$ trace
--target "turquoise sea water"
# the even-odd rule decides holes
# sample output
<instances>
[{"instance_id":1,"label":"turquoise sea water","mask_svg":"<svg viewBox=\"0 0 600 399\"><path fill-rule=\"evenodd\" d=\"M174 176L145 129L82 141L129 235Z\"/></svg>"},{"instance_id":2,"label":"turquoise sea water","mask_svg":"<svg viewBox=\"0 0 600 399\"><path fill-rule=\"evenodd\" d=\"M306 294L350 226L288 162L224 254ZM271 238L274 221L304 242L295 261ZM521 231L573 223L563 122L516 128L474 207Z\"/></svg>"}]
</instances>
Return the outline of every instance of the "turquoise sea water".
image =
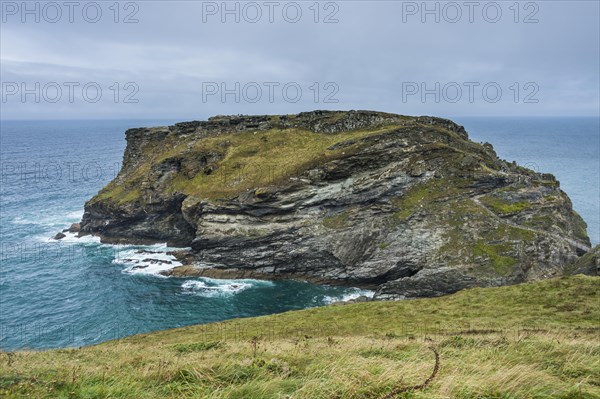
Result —
<instances>
[{"instance_id":1,"label":"turquoise sea water","mask_svg":"<svg viewBox=\"0 0 600 399\"><path fill-rule=\"evenodd\" d=\"M158 245L148 247L103 245L91 238L79 240L71 237L58 243L49 239L57 232L81 218L84 202L115 176L119 168L125 144L124 131L131 127L171 124L176 120L134 121L1 121L1 149L2 179L0 206L1 261L0 274L0 349L44 348L87 345L136 333L240 317L254 316L321 305L365 293L355 288L331 287L291 281L223 280L162 277L152 273L156 268L134 269L141 256L140 249L163 253L152 257L166 256L168 248ZM474 140L492 142L501 157L538 170L555 174L573 201L575 208L589 224L589 232L594 244L600 241L599 189L600 149L598 120L590 118L511 119L455 118L458 123L464 124Z\"/></svg>"}]
</instances>

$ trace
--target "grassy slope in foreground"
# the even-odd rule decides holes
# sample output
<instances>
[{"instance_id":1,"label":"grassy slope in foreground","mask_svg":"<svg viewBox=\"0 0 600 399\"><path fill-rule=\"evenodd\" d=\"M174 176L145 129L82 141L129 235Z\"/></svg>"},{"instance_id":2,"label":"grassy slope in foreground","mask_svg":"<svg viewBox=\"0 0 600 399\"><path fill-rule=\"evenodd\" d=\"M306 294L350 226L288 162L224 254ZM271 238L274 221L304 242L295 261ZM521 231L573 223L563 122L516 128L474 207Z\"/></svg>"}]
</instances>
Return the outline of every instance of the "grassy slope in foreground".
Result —
<instances>
[{"instance_id":1,"label":"grassy slope in foreground","mask_svg":"<svg viewBox=\"0 0 600 399\"><path fill-rule=\"evenodd\" d=\"M429 376L433 367L433 354L427 349L430 344L436 347L441 359L439 373L426 389L402 394L409 398L600 398L600 349L598 345L600 326L600 278L579 275L514 286L467 290L445 297L395 302L374 302L316 308L262 317L234 320L138 335L89 347L38 352L20 352L0 357L0 397L99 398L378 398L398 386L419 384Z\"/></svg>"}]
</instances>

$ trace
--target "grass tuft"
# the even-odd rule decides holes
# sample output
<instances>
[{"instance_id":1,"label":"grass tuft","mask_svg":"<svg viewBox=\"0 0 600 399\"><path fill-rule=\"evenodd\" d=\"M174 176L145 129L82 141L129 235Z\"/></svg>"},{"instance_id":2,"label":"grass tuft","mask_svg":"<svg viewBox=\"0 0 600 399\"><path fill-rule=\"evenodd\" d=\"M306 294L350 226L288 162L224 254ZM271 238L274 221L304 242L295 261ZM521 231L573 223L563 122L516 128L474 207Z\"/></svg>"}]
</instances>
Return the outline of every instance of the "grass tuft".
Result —
<instances>
[{"instance_id":1,"label":"grass tuft","mask_svg":"<svg viewBox=\"0 0 600 399\"><path fill-rule=\"evenodd\" d=\"M174 345L175 351L179 353L184 353L197 352L206 351L214 349L220 348L224 345L221 342L218 341L214 342L200 342L185 344L178 344Z\"/></svg>"}]
</instances>

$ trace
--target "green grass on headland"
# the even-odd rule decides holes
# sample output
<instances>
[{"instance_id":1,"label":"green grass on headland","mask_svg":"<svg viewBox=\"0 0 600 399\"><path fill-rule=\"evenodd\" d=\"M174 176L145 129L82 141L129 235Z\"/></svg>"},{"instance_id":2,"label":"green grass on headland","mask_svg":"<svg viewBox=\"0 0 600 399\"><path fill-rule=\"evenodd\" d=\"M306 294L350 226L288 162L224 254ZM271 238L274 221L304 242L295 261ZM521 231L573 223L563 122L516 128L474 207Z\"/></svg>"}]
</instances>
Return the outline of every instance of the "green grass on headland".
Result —
<instances>
[{"instance_id":1,"label":"green grass on headland","mask_svg":"<svg viewBox=\"0 0 600 399\"><path fill-rule=\"evenodd\" d=\"M168 186L168 190L202 198L216 199L234 196L247 189L253 189L275 185L320 163L339 158L351 153L359 151L364 139L394 131L398 126L393 125L379 128L344 132L333 134L322 134L300 129L272 129L267 131L226 133L201 139L191 143L179 137L171 137L165 142L154 143L148 142L144 148L144 160L118 184L114 180L101 190L93 201L110 199L122 203L132 202L139 198L140 194L139 188L152 172L152 168L167 161L176 159L183 165L182 170L186 169L188 164L193 164L203 157L217 156L221 159L211 165L216 171L210 173L194 172L192 176L188 176L183 171L175 176ZM334 145L347 142L348 146L333 149Z\"/></svg>"},{"instance_id":2,"label":"green grass on headland","mask_svg":"<svg viewBox=\"0 0 600 399\"><path fill-rule=\"evenodd\" d=\"M427 387L400 394L400 398L503 398L600 398L600 278L580 275L506 287L467 290L444 297L395 302L372 302L323 307L267 316L200 325L133 336L89 347L46 351L28 351L0 355L0 397L15 398L285 398L380 398L396 388L419 385L429 377L434 366L434 356L429 347L434 347L440 356L439 371Z\"/></svg>"}]
</instances>

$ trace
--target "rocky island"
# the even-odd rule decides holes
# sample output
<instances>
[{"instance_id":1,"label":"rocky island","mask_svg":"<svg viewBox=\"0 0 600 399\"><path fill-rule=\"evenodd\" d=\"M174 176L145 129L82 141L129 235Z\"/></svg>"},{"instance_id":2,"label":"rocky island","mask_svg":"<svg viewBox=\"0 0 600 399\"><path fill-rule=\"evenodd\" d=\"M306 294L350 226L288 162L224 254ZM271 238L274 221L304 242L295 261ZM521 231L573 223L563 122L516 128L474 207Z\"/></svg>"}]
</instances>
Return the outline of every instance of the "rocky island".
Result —
<instances>
[{"instance_id":1,"label":"rocky island","mask_svg":"<svg viewBox=\"0 0 600 399\"><path fill-rule=\"evenodd\" d=\"M376 289L376 299L396 299L443 295L470 287L507 285L575 272L596 273L597 253L591 255L586 225L553 175L538 173L498 158L491 144L471 142L464 128L449 120L432 117L413 117L372 111L313 111L295 115L217 116L204 121L178 123L173 126L131 129L126 132L127 145L121 170L117 177L86 203L78 235L98 235L104 243L164 243L185 248L174 253L183 264L168 271L168 275L234 278L302 279L321 283L348 285Z\"/></svg>"}]
</instances>

